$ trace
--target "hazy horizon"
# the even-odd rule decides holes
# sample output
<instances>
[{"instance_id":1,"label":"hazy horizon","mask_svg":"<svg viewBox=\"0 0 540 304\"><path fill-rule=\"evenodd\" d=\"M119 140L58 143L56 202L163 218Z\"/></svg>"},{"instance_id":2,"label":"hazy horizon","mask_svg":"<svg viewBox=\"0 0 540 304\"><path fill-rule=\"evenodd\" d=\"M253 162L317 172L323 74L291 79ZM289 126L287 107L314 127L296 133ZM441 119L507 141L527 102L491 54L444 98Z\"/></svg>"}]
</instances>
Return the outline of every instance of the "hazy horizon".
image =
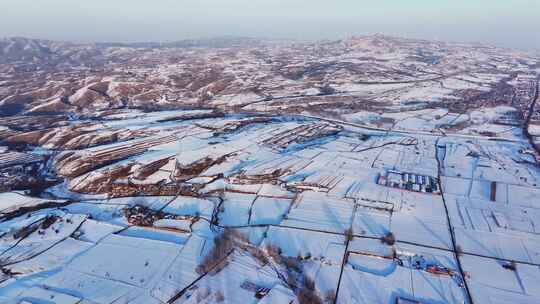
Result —
<instances>
[{"instance_id":1,"label":"hazy horizon","mask_svg":"<svg viewBox=\"0 0 540 304\"><path fill-rule=\"evenodd\" d=\"M535 16L540 10L540 1L528 0L495 1L481 0L430 1L426 0L399 1L395 0L382 0L377 2L344 0L335 3L319 0L235 0L225 1L211 0L185 1L162 0L157 4L139 0L117 0L110 2L103 0L86 1L54 0L43 1L23 0L2 0L0 4L0 10L7 13L0 21L0 37L14 36L83 42L119 42L170 41L186 39L231 36L277 39L303 39L308 40L337 39L354 35L382 34L412 38L462 42L476 42L505 47L528 49L540 49L540 19Z\"/></svg>"}]
</instances>

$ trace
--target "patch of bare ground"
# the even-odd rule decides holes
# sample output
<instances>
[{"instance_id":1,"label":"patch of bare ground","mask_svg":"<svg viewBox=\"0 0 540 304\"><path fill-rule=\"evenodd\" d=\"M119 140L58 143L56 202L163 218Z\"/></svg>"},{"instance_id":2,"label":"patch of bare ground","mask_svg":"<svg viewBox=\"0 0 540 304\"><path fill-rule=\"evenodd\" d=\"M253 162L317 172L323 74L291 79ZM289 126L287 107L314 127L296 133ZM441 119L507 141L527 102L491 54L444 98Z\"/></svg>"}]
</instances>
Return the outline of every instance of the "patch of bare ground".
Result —
<instances>
[{"instance_id":1,"label":"patch of bare ground","mask_svg":"<svg viewBox=\"0 0 540 304\"><path fill-rule=\"evenodd\" d=\"M249 242L246 236L234 229L225 228L221 234L217 235L214 239L214 246L203 259L196 269L196 272L201 275L206 274L214 275L223 269L228 263L227 259L235 248Z\"/></svg>"},{"instance_id":2,"label":"patch of bare ground","mask_svg":"<svg viewBox=\"0 0 540 304\"><path fill-rule=\"evenodd\" d=\"M267 245L263 251L266 254L259 254L255 257L265 256L260 262L266 260L280 266L280 268L284 269L284 273L278 273L278 275L284 284L290 288L295 294L299 303L302 304L315 304L332 303L335 297L333 299L331 290L326 293L323 299L316 289L315 282L303 269L303 261L311 258L309 255L305 257L289 257L282 255L282 251L279 247L272 245Z\"/></svg>"}]
</instances>

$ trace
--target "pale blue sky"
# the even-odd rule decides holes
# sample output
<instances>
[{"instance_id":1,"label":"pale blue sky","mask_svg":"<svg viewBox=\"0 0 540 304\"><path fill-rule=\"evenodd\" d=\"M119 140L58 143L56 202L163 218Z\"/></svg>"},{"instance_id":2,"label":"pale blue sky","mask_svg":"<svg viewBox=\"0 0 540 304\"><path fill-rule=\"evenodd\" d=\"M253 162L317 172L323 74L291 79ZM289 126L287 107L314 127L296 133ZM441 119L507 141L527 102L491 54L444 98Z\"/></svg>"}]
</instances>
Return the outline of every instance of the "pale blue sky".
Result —
<instances>
[{"instance_id":1,"label":"pale blue sky","mask_svg":"<svg viewBox=\"0 0 540 304\"><path fill-rule=\"evenodd\" d=\"M480 42L510 47L529 48L540 48L540 0L308 0L83 0L0 0L0 36L22 36L63 40L86 41L168 41L189 38L222 36L226 35L277 38L313 39L340 38L355 34L381 33L402 36L453 41Z\"/></svg>"}]
</instances>

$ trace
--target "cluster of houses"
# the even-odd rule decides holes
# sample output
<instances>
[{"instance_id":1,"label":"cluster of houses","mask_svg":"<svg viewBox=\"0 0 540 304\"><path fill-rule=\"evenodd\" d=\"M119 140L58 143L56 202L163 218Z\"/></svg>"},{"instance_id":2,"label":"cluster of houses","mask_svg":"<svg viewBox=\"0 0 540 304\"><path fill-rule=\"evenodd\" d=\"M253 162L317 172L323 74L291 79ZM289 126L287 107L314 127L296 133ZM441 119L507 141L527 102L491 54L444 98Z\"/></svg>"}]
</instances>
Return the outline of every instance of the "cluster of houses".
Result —
<instances>
[{"instance_id":1,"label":"cluster of houses","mask_svg":"<svg viewBox=\"0 0 540 304\"><path fill-rule=\"evenodd\" d=\"M37 178L41 169L43 168L45 161L44 157L37 155L4 150L3 151L0 146L0 191L8 191L12 189L27 189L30 187L34 187L39 181Z\"/></svg>"},{"instance_id":2,"label":"cluster of houses","mask_svg":"<svg viewBox=\"0 0 540 304\"><path fill-rule=\"evenodd\" d=\"M44 160L43 156L38 155L16 152L8 152L0 153L0 174L33 174L37 172L42 167Z\"/></svg>"},{"instance_id":3,"label":"cluster of houses","mask_svg":"<svg viewBox=\"0 0 540 304\"><path fill-rule=\"evenodd\" d=\"M378 184L380 185L397 188L410 191L430 193L435 194L440 194L440 189L438 179L430 176L423 175L411 173L402 172L395 170L388 170L385 175L380 175L378 179Z\"/></svg>"}]
</instances>

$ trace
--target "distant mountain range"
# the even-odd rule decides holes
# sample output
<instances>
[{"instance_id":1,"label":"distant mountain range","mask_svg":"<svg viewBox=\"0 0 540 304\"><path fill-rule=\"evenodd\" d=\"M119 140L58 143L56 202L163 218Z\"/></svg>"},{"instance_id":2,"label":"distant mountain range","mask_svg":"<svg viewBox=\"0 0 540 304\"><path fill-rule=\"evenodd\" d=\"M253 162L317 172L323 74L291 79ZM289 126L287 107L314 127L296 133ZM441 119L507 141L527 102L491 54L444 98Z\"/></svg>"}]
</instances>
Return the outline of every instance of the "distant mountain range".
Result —
<instances>
[{"instance_id":1,"label":"distant mountain range","mask_svg":"<svg viewBox=\"0 0 540 304\"><path fill-rule=\"evenodd\" d=\"M0 63L5 63L18 61L31 62L46 62L49 64L84 62L103 59L103 49L112 47L117 48L188 48L192 47L213 48L238 47L246 47L259 45L261 40L252 38L242 37L227 37L207 39L191 39L168 42L140 42L126 43L112 42L90 43L79 43L63 42L40 39L33 39L21 37L0 38Z\"/></svg>"}]
</instances>

